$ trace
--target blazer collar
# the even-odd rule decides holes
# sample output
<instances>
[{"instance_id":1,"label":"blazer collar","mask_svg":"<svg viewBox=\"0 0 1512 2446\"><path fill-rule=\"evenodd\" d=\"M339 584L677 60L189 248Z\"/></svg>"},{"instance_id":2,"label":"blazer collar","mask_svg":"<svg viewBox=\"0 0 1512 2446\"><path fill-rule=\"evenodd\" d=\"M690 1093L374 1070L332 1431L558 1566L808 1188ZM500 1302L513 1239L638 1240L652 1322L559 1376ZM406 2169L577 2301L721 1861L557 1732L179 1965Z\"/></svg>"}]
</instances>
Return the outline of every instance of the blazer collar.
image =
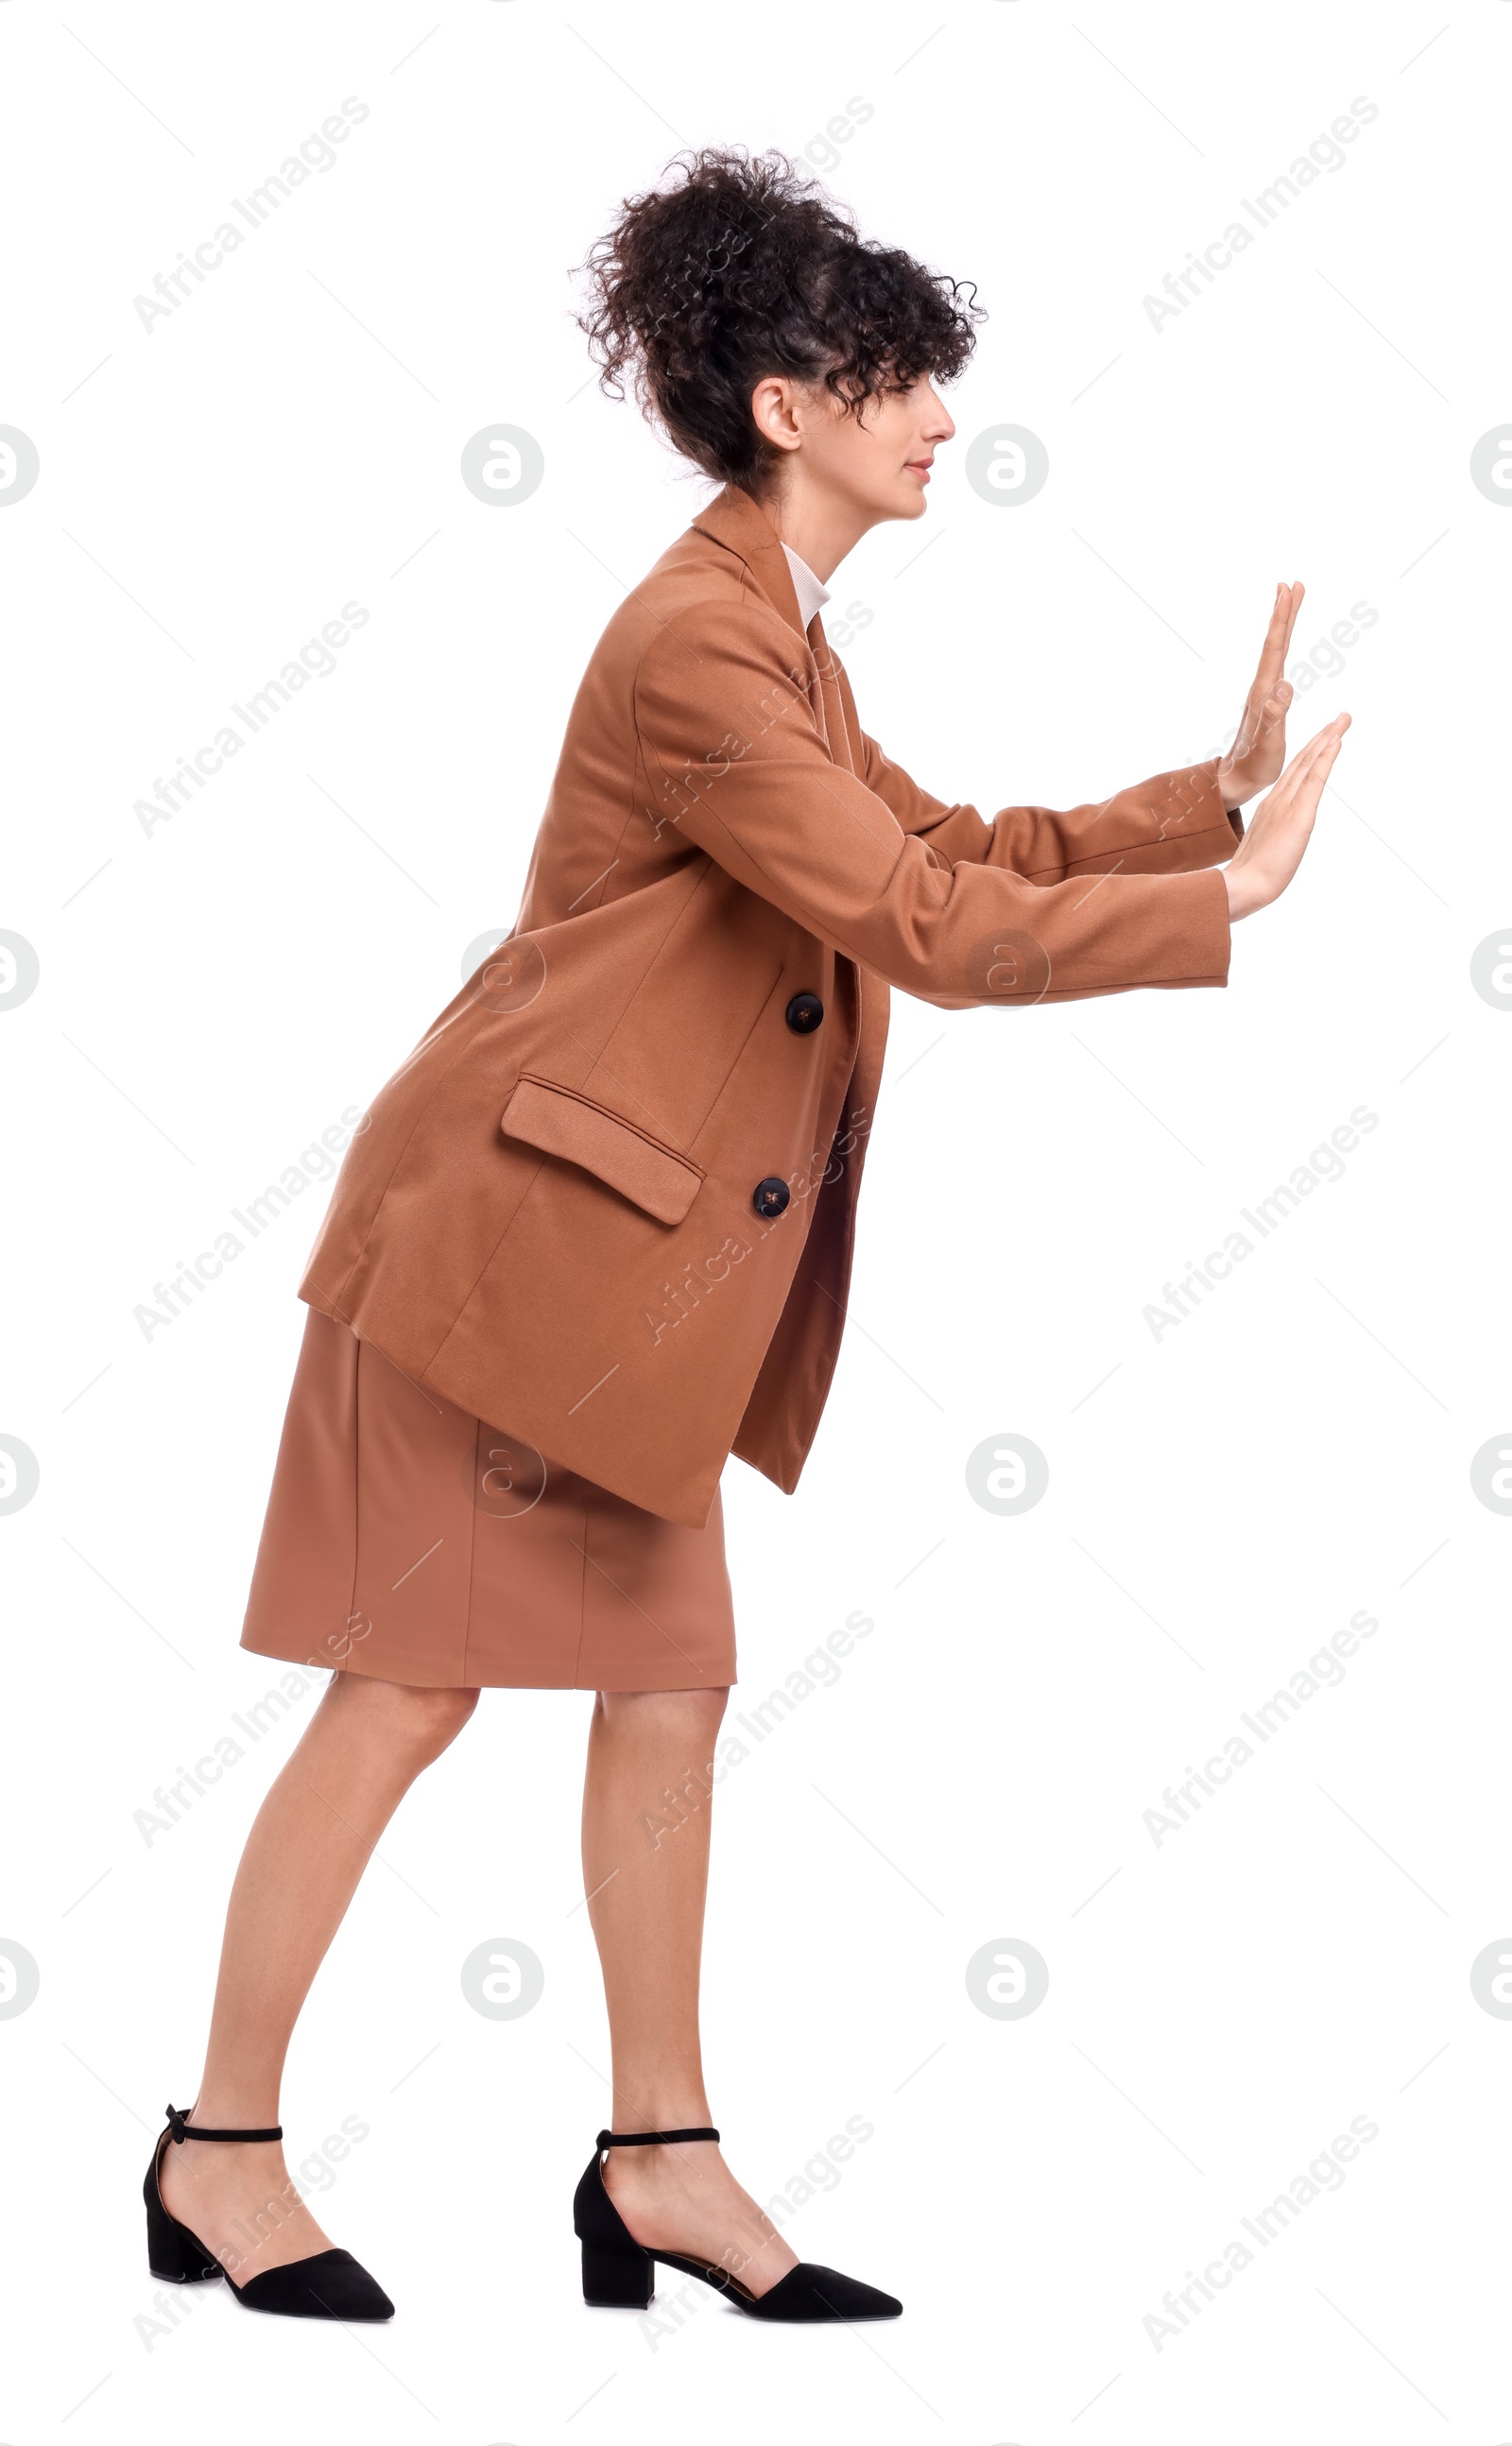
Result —
<instances>
[{"instance_id":1,"label":"blazer collar","mask_svg":"<svg viewBox=\"0 0 1512 2446\"><path fill-rule=\"evenodd\" d=\"M691 522L694 528L735 554L742 561L770 603L800 636L806 635L792 574L779 537L755 498L740 487L728 483Z\"/></svg>"}]
</instances>

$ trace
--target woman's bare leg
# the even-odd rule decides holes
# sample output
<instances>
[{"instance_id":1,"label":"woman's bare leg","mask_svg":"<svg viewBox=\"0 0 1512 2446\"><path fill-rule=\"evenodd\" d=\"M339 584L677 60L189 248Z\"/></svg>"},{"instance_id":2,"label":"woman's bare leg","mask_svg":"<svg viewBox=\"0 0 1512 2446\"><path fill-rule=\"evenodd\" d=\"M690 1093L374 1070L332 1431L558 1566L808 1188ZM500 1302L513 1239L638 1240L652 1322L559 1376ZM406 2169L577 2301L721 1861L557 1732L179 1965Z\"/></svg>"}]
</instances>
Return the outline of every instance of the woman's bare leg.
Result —
<instances>
[{"instance_id":1,"label":"woman's bare leg","mask_svg":"<svg viewBox=\"0 0 1512 2446\"><path fill-rule=\"evenodd\" d=\"M590 1728L583 1821L584 1878L605 1981L612 2044L612 2130L629 2132L705 2125L712 2120L703 2083L699 2026L699 1984L709 1852L709 1797L701 1797L728 1692L598 1693ZM755 2293L763 2293L795 2264L795 2255L729 2171L716 2143L610 2151L604 2174L607 2187L634 2238L725 2266ZM666 1793L681 1795L685 1816L669 1828Z\"/></svg>"},{"instance_id":2,"label":"woman's bare leg","mask_svg":"<svg viewBox=\"0 0 1512 2446\"><path fill-rule=\"evenodd\" d=\"M191 2119L213 2128L275 2125L283 2063L298 2013L376 1844L412 1780L453 1740L477 1702L475 1689L418 1688L341 1672L330 1684L309 1727L262 1804L247 1841L230 1900L205 2069ZM159 2177L164 2203L242 2284L255 2273L329 2247L327 2238L290 2186L281 2145L187 2143L166 2147Z\"/></svg>"}]
</instances>

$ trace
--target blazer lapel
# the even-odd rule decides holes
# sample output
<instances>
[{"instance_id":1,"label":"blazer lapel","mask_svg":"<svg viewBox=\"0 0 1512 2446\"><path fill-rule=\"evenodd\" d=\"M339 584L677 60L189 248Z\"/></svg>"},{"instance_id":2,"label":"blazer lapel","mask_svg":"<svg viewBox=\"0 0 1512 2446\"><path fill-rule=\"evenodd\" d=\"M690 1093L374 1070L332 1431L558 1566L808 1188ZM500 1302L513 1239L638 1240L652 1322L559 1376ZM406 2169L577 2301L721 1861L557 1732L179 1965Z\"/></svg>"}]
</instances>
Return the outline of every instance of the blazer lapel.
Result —
<instances>
[{"instance_id":1,"label":"blazer lapel","mask_svg":"<svg viewBox=\"0 0 1512 2446\"><path fill-rule=\"evenodd\" d=\"M771 523L753 497L737 486L727 484L692 522L696 529L733 552L744 563L764 596L801 638L804 633L795 590L783 547Z\"/></svg>"},{"instance_id":2,"label":"blazer lapel","mask_svg":"<svg viewBox=\"0 0 1512 2446\"><path fill-rule=\"evenodd\" d=\"M782 543L757 501L741 487L727 484L691 522L695 528L735 554L744 563L759 591L807 646L816 667L814 679L805 678L806 690L832 759L849 770L856 770L832 661L818 613L805 637L794 584Z\"/></svg>"},{"instance_id":3,"label":"blazer lapel","mask_svg":"<svg viewBox=\"0 0 1512 2446\"><path fill-rule=\"evenodd\" d=\"M839 682L838 669L825 635L820 615L816 613L810 631L811 648L815 657L821 690L821 716L831 755L835 763L853 773L858 770L853 743L849 734Z\"/></svg>"}]
</instances>

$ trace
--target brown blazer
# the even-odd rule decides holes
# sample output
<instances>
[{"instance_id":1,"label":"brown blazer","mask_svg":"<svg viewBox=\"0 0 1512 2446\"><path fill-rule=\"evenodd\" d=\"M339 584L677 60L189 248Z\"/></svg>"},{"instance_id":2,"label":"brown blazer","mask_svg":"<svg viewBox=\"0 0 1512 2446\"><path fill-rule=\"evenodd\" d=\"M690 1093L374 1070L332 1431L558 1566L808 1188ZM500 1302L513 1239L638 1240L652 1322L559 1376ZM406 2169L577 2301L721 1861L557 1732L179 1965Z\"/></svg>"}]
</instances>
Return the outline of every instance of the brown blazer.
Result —
<instances>
[{"instance_id":1,"label":"brown blazer","mask_svg":"<svg viewBox=\"0 0 1512 2446\"><path fill-rule=\"evenodd\" d=\"M466 984L374 1101L347 1152L299 1295L367 1339L415 1381L650 1512L700 1527L731 1449L791 1492L816 1431L842 1338L858 1184L881 1072L890 985L943 1007L1083 997L1137 988L1224 985L1230 948L1223 861L1238 839L1209 762L1065 813L1009 806L991 819L925 793L862 731L849 682L815 618L806 639L782 544L753 497L727 486L609 620L575 697L514 933Z\"/></svg>"}]
</instances>

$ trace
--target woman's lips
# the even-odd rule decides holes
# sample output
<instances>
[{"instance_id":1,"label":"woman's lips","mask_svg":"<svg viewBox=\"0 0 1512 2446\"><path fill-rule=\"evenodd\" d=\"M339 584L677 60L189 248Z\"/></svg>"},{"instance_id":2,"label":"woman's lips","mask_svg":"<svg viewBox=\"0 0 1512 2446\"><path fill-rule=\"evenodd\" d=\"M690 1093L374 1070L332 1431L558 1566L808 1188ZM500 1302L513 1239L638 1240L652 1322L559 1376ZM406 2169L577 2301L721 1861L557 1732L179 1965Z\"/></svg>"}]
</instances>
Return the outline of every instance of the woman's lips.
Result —
<instances>
[{"instance_id":1,"label":"woman's lips","mask_svg":"<svg viewBox=\"0 0 1512 2446\"><path fill-rule=\"evenodd\" d=\"M915 474L921 481L928 483L933 461L905 462L907 471Z\"/></svg>"}]
</instances>

